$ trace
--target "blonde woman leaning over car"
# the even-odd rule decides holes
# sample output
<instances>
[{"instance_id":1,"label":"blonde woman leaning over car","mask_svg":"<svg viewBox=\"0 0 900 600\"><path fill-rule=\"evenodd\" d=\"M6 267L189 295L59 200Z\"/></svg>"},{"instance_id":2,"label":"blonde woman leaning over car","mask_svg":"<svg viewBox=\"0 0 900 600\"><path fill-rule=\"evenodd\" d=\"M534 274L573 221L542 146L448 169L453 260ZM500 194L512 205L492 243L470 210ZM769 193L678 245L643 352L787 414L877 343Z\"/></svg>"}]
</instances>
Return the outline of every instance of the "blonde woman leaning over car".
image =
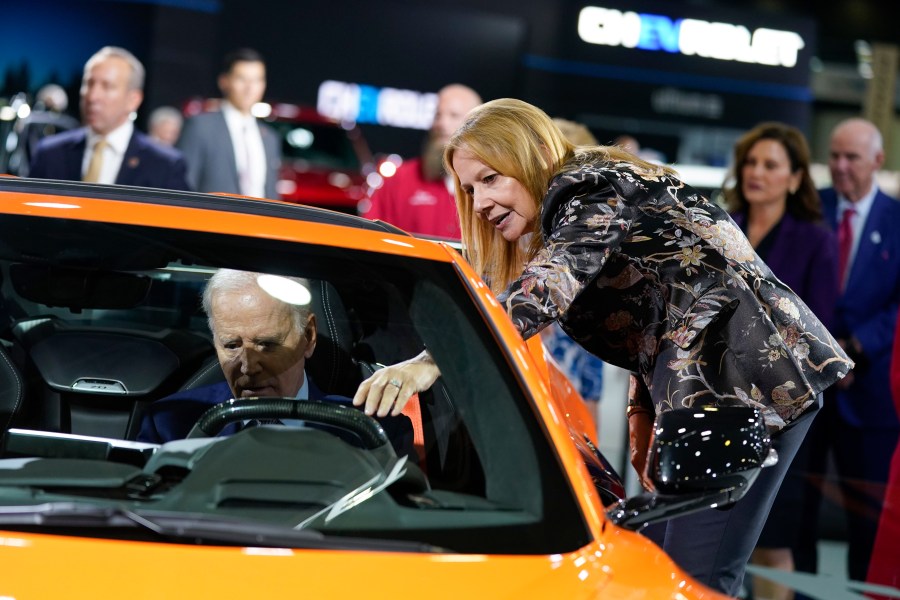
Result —
<instances>
[{"instance_id":1,"label":"blonde woman leaning over car","mask_svg":"<svg viewBox=\"0 0 900 600\"><path fill-rule=\"evenodd\" d=\"M745 498L728 511L709 509L649 528L649 535L697 580L734 596L739 590L744 570L783 474L820 404L820 392L845 375L852 364L822 324L791 290L774 277L726 213L679 180L669 168L644 162L613 147L574 147L541 109L516 99L499 99L474 109L446 147L445 161L455 180L457 206L469 261L491 286L524 338L557 320L570 336L601 359L633 372L628 409L634 467L643 475L654 414L674 408L705 405L750 405L760 410L784 459L762 473ZM353 401L371 414L396 414L412 393L428 388L440 374L427 353L380 371L361 385Z\"/></svg>"}]
</instances>

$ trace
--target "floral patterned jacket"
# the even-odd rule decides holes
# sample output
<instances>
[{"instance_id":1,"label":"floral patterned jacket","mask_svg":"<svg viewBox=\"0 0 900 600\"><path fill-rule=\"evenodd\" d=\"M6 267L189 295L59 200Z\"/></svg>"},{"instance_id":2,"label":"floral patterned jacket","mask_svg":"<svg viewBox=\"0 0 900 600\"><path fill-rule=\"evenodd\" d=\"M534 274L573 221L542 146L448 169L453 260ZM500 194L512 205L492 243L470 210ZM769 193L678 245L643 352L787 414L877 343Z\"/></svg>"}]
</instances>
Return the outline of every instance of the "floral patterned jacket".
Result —
<instances>
[{"instance_id":1,"label":"floral patterned jacket","mask_svg":"<svg viewBox=\"0 0 900 600\"><path fill-rule=\"evenodd\" d=\"M552 180L542 209L543 249L499 298L525 338L557 319L572 338L603 360L635 372L647 386L656 412L682 407L709 405L749 405L760 409L771 430L782 429L816 401L817 394L846 374L853 364L814 314L756 255L746 238L725 211L674 177L656 175L630 163L605 163L581 166L561 174Z\"/></svg>"}]
</instances>

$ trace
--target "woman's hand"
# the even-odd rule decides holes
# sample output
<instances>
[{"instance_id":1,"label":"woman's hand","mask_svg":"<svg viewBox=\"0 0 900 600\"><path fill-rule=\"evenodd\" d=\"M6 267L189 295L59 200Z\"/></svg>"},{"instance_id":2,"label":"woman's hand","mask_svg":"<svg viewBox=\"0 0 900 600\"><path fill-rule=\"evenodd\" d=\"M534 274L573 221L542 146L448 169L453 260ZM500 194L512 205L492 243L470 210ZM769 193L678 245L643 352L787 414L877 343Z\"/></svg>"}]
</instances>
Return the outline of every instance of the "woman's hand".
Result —
<instances>
[{"instance_id":1,"label":"woman's hand","mask_svg":"<svg viewBox=\"0 0 900 600\"><path fill-rule=\"evenodd\" d=\"M647 462L653 431L653 415L647 412L635 412L628 418L630 447L631 451L631 463L638 475L641 486L648 492L654 491L654 486L647 474Z\"/></svg>"},{"instance_id":2,"label":"woman's hand","mask_svg":"<svg viewBox=\"0 0 900 600\"><path fill-rule=\"evenodd\" d=\"M364 412L368 415L382 417L399 415L410 398L419 392L429 389L440 376L440 371L426 350L416 357L378 370L370 377L361 383L352 401L354 406L364 406Z\"/></svg>"}]
</instances>

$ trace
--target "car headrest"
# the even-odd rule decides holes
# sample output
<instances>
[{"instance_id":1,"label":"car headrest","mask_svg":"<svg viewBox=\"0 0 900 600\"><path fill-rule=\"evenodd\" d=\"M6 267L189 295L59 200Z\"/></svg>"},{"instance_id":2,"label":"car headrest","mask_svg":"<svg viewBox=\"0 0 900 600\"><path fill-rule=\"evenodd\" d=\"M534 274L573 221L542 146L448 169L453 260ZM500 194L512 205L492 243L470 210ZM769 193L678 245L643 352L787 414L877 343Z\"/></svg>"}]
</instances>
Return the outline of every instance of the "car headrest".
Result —
<instances>
[{"instance_id":1,"label":"car headrest","mask_svg":"<svg viewBox=\"0 0 900 600\"><path fill-rule=\"evenodd\" d=\"M0 346L0 436L10 427L14 417L20 410L24 394L24 382L13 362Z\"/></svg>"},{"instance_id":2,"label":"car headrest","mask_svg":"<svg viewBox=\"0 0 900 600\"><path fill-rule=\"evenodd\" d=\"M10 279L17 294L25 299L52 307L64 307L78 311L86 308L105 309L128 309L136 307L147 297L152 281L148 276L131 273L62 266L56 266L26 263L16 263L9 266Z\"/></svg>"},{"instance_id":3,"label":"car headrest","mask_svg":"<svg viewBox=\"0 0 900 600\"><path fill-rule=\"evenodd\" d=\"M352 397L361 381L360 369L352 358L353 339L349 318L343 302L334 287L325 280L310 280L311 290L311 309L317 320L317 345L314 354L307 362L306 369L309 376L323 392Z\"/></svg>"}]
</instances>

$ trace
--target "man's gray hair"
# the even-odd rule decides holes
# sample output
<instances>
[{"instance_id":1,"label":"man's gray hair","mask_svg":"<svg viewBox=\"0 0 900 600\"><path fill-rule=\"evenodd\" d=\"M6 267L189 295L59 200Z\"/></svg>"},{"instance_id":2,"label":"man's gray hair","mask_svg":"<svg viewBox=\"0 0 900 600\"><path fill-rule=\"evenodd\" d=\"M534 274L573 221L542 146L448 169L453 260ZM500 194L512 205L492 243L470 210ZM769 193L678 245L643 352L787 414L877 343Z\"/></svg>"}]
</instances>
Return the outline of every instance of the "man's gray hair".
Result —
<instances>
[{"instance_id":1,"label":"man's gray hair","mask_svg":"<svg viewBox=\"0 0 900 600\"><path fill-rule=\"evenodd\" d=\"M238 291L243 290L250 286L255 287L263 291L257 280L264 273L227 269L219 269L208 280L202 294L202 307L207 315L208 323L211 332L215 331L212 315L212 303L214 298L221 293ZM298 330L303 330L307 325L311 311L309 305L301 305L282 302L292 310ZM297 277L281 276L286 279L300 284L306 289L312 291L308 280Z\"/></svg>"},{"instance_id":2,"label":"man's gray hair","mask_svg":"<svg viewBox=\"0 0 900 600\"><path fill-rule=\"evenodd\" d=\"M50 83L41 87L36 95L36 104L42 104L44 109L59 112L65 112L68 106L68 96L64 88L57 84Z\"/></svg>"},{"instance_id":3,"label":"man's gray hair","mask_svg":"<svg viewBox=\"0 0 900 600\"><path fill-rule=\"evenodd\" d=\"M180 112L175 108L171 106L161 106L151 111L148 121L149 129L151 130L160 123L169 120L174 121L180 127L183 122L183 118Z\"/></svg>"},{"instance_id":4,"label":"man's gray hair","mask_svg":"<svg viewBox=\"0 0 900 600\"><path fill-rule=\"evenodd\" d=\"M129 89L136 90L143 90L145 75L145 70L141 62L130 52L124 48L113 46L105 46L88 59L85 65L84 70L85 75L96 62L113 57L119 58L127 62L130 67L130 74L128 83Z\"/></svg>"}]
</instances>

